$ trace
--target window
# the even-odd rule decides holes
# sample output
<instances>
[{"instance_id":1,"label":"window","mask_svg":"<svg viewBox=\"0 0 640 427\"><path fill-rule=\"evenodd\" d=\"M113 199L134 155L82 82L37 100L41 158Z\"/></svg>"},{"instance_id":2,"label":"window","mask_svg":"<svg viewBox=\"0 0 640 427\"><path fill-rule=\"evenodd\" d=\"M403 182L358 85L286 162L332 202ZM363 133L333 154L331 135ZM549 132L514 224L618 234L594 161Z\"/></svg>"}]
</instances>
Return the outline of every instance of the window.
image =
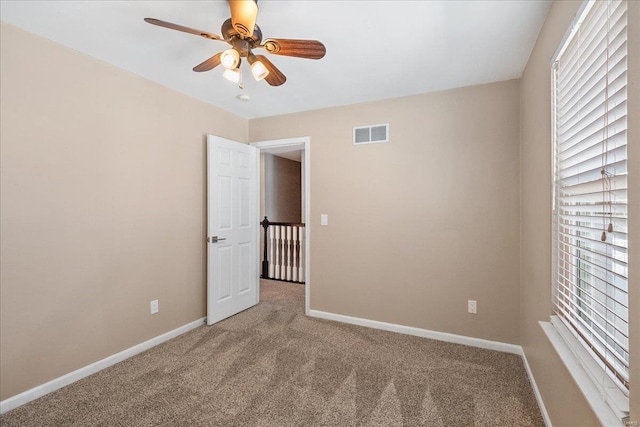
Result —
<instances>
[{"instance_id":1,"label":"window","mask_svg":"<svg viewBox=\"0 0 640 427\"><path fill-rule=\"evenodd\" d=\"M607 402L621 418L628 410L629 364L627 218L627 4L621 0L586 1L578 12L572 28L561 44L553 62L553 126L554 158L553 243L553 301L555 316L552 323L562 329L561 334L570 346Z\"/></svg>"}]
</instances>

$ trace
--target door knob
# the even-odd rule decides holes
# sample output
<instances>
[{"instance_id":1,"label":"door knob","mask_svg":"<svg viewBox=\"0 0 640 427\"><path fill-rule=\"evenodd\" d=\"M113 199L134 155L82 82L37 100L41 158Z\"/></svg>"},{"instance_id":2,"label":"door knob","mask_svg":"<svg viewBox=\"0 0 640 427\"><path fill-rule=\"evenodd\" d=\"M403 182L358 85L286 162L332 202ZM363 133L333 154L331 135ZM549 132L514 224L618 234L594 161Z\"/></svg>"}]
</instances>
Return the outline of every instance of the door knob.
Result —
<instances>
[{"instance_id":1,"label":"door knob","mask_svg":"<svg viewBox=\"0 0 640 427\"><path fill-rule=\"evenodd\" d=\"M207 242L211 243L215 243L222 240L226 240L226 238L220 238L217 236L212 236L207 238Z\"/></svg>"}]
</instances>

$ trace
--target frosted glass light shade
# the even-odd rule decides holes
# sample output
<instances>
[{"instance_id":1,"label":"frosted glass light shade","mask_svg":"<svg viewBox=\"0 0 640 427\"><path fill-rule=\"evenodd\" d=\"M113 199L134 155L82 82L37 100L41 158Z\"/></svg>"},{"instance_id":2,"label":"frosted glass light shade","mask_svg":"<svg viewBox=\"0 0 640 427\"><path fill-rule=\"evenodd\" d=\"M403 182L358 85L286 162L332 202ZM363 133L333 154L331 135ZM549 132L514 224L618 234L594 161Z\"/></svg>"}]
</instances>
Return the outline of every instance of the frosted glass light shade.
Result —
<instances>
[{"instance_id":1,"label":"frosted glass light shade","mask_svg":"<svg viewBox=\"0 0 640 427\"><path fill-rule=\"evenodd\" d=\"M240 71L237 67L233 69L226 69L223 73L223 77L228 80L234 83L239 83L240 79Z\"/></svg>"},{"instance_id":2,"label":"frosted glass light shade","mask_svg":"<svg viewBox=\"0 0 640 427\"><path fill-rule=\"evenodd\" d=\"M232 69L236 68L239 62L240 58L238 52L234 49L228 49L222 53L221 58L220 56L221 63L224 67L228 69Z\"/></svg>"},{"instance_id":3,"label":"frosted glass light shade","mask_svg":"<svg viewBox=\"0 0 640 427\"><path fill-rule=\"evenodd\" d=\"M259 81L263 79L269 74L269 70L265 67L263 63L258 60L255 60L251 65L251 70L254 77L256 81Z\"/></svg>"}]
</instances>

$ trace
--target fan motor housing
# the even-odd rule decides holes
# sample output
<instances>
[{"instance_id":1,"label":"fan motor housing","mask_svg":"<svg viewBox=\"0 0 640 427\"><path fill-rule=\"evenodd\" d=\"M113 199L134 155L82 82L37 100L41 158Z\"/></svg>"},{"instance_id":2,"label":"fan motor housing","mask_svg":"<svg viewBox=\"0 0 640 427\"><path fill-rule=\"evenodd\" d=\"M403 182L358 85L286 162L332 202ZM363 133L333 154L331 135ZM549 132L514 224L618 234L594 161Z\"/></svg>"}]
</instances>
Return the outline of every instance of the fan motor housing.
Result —
<instances>
[{"instance_id":1,"label":"fan motor housing","mask_svg":"<svg viewBox=\"0 0 640 427\"><path fill-rule=\"evenodd\" d=\"M227 42L235 47L234 40L243 40L247 42L249 48L253 48L255 46L259 46L262 40L262 33L259 27L255 24L253 35L251 36L240 34L233 26L231 19L229 18L222 24L221 31L222 36Z\"/></svg>"}]
</instances>

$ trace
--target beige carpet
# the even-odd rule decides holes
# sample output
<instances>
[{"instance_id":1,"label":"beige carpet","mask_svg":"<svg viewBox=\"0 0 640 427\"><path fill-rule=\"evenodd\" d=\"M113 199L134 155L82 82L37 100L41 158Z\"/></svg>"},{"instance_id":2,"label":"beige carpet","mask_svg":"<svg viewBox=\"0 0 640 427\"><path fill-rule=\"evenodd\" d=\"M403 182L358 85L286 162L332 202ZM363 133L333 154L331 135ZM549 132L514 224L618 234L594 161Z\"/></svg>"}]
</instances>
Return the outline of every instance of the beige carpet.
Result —
<instances>
[{"instance_id":1,"label":"beige carpet","mask_svg":"<svg viewBox=\"0 0 640 427\"><path fill-rule=\"evenodd\" d=\"M379 426L544 426L543 421L519 356L304 317L304 286L263 280L261 304L211 327L203 326L143 353L3 415L0 419L1 426Z\"/></svg>"}]
</instances>

